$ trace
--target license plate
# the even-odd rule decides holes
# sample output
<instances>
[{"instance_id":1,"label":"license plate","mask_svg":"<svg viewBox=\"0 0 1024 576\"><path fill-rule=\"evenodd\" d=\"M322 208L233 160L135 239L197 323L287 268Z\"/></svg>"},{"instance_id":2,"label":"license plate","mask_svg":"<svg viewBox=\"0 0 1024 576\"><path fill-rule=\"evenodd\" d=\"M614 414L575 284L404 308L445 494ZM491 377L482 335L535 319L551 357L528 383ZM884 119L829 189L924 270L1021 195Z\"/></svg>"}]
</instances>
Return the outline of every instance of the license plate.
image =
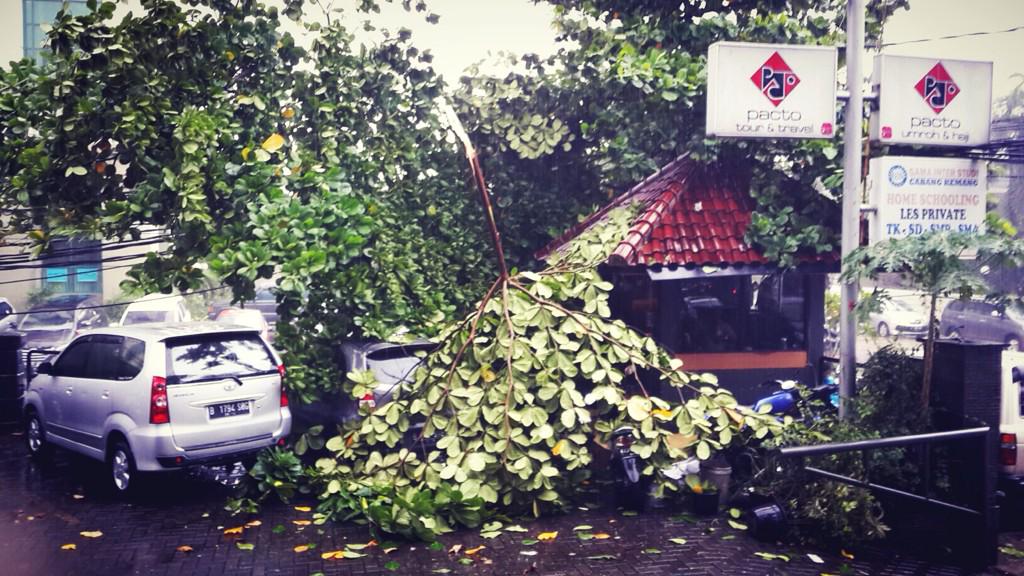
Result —
<instances>
[{"instance_id":1,"label":"license plate","mask_svg":"<svg viewBox=\"0 0 1024 576\"><path fill-rule=\"evenodd\" d=\"M233 416L250 414L250 401L238 401L234 402L211 405L207 407L209 419L214 419Z\"/></svg>"}]
</instances>

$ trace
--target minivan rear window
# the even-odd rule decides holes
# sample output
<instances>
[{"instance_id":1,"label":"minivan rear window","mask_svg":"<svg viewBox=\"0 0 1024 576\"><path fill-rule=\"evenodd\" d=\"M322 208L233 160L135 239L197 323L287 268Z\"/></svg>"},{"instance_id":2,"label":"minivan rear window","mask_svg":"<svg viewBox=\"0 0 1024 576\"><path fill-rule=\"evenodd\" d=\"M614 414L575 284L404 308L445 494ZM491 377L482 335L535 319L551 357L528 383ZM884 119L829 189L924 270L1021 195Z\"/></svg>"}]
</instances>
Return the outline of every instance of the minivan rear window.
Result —
<instances>
[{"instance_id":1,"label":"minivan rear window","mask_svg":"<svg viewBox=\"0 0 1024 576\"><path fill-rule=\"evenodd\" d=\"M277 366L271 353L257 334L227 334L223 335L179 338L167 340L168 358L168 385L232 377L242 377L262 374L277 373Z\"/></svg>"}]
</instances>

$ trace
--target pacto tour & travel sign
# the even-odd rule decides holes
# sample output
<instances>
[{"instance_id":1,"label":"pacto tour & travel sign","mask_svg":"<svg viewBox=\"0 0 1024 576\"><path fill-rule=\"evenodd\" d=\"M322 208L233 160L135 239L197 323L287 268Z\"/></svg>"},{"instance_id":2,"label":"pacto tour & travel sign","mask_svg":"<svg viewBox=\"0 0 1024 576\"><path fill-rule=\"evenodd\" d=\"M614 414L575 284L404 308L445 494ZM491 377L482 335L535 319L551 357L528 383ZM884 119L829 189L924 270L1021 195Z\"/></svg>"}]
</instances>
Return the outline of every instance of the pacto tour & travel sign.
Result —
<instances>
[{"instance_id":1,"label":"pacto tour & travel sign","mask_svg":"<svg viewBox=\"0 0 1024 576\"><path fill-rule=\"evenodd\" d=\"M708 90L706 132L708 136L755 138L833 138L835 133L837 52L834 47L718 42L711 45L708 56Z\"/></svg>"},{"instance_id":2,"label":"pacto tour & travel sign","mask_svg":"<svg viewBox=\"0 0 1024 576\"><path fill-rule=\"evenodd\" d=\"M982 232L986 204L987 174L985 163L979 160L896 156L886 156L870 160L868 191L870 203L877 209L871 221L870 237L872 242L922 234L929 231L948 230L959 232Z\"/></svg>"},{"instance_id":3,"label":"pacto tour & travel sign","mask_svg":"<svg viewBox=\"0 0 1024 576\"><path fill-rule=\"evenodd\" d=\"M879 95L879 102L871 114L870 129L871 139L886 144L906 144L936 146L975 146L988 143L991 123L992 62L984 62L888 55L875 56L872 86Z\"/></svg>"}]
</instances>

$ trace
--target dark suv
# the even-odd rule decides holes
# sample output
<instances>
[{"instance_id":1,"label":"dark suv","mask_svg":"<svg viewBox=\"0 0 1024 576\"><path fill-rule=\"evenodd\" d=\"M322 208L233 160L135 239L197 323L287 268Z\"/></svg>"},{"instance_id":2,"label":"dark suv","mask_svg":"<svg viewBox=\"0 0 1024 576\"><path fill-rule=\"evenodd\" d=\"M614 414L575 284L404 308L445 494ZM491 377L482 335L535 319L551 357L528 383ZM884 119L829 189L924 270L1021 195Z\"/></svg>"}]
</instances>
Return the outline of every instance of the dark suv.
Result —
<instances>
[{"instance_id":1,"label":"dark suv","mask_svg":"<svg viewBox=\"0 0 1024 576\"><path fill-rule=\"evenodd\" d=\"M1024 351L1022 344L1024 340L1024 318L1012 311L987 302L955 300L947 305L941 317L940 328L941 334L947 337L968 340L1005 343L1010 349Z\"/></svg>"},{"instance_id":2,"label":"dark suv","mask_svg":"<svg viewBox=\"0 0 1024 576\"><path fill-rule=\"evenodd\" d=\"M292 411L299 428L320 425L341 424L349 420L359 418L359 405L376 406L390 401L393 390L404 382L412 381L416 369L422 360L419 354L431 352L437 345L423 339L409 343L401 344L377 341L358 341L339 344L335 351L336 361L342 374L358 370L371 370L377 381L377 386L373 393L357 400L341 392L341 382L336 391L328 394L321 400L308 404L299 402L293 403Z\"/></svg>"}]
</instances>

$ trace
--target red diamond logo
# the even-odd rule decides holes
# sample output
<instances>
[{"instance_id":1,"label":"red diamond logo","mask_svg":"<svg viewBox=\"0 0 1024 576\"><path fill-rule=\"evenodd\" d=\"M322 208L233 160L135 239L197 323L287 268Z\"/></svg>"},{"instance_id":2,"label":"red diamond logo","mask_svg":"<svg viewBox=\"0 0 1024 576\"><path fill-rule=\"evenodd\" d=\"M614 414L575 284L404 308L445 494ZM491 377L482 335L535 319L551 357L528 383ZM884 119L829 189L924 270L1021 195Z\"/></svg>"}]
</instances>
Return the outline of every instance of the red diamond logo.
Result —
<instances>
[{"instance_id":1,"label":"red diamond logo","mask_svg":"<svg viewBox=\"0 0 1024 576\"><path fill-rule=\"evenodd\" d=\"M916 83L915 88L932 110L937 114L942 112L960 92L959 87L950 76L940 61L923 77Z\"/></svg>"},{"instance_id":2,"label":"red diamond logo","mask_svg":"<svg viewBox=\"0 0 1024 576\"><path fill-rule=\"evenodd\" d=\"M750 78L754 84L776 108L782 102L799 83L800 79L792 70L778 52L774 52Z\"/></svg>"}]
</instances>

